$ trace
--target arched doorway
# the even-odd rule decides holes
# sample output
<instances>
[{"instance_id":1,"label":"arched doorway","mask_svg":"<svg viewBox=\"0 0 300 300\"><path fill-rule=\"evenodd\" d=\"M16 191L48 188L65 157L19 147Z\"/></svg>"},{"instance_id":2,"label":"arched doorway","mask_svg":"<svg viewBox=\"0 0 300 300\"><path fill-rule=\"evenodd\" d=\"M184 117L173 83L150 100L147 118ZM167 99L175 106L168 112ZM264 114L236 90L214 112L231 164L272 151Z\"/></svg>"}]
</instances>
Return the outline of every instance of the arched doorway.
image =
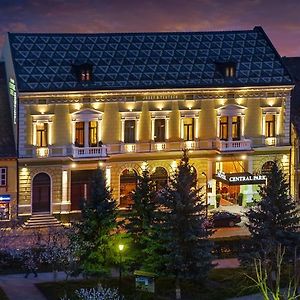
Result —
<instances>
[{"instance_id":1,"label":"arched doorway","mask_svg":"<svg viewBox=\"0 0 300 300\"><path fill-rule=\"evenodd\" d=\"M132 195L137 186L137 174L135 170L133 169L128 169L130 168L123 170L120 176L120 207L122 208L126 208L130 207L133 203Z\"/></svg>"},{"instance_id":2,"label":"arched doorway","mask_svg":"<svg viewBox=\"0 0 300 300\"><path fill-rule=\"evenodd\" d=\"M155 184L156 188L157 191L163 188L167 185L168 181L168 174L165 168L161 167L156 167L154 172L151 176L152 179Z\"/></svg>"},{"instance_id":3,"label":"arched doorway","mask_svg":"<svg viewBox=\"0 0 300 300\"><path fill-rule=\"evenodd\" d=\"M45 212L50 213L50 199L51 183L49 175L45 173L39 173L33 178L32 189L32 213L34 213Z\"/></svg>"}]
</instances>

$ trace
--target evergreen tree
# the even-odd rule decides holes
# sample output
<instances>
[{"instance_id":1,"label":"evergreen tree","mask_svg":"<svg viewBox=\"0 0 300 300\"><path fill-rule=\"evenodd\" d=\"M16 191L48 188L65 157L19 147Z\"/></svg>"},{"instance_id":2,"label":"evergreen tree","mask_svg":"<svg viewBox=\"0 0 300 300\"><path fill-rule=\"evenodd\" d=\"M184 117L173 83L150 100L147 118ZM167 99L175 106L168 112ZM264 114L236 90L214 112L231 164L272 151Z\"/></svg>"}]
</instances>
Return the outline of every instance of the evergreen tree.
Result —
<instances>
[{"instance_id":1,"label":"evergreen tree","mask_svg":"<svg viewBox=\"0 0 300 300\"><path fill-rule=\"evenodd\" d=\"M157 199L160 205L160 221L157 223L160 228L159 233L165 252L164 261L167 273L174 275L176 279L176 291L177 299L180 299L180 279L202 279L206 277L208 272L212 266L212 257L211 252L212 244L208 239L212 232L205 227L206 221L205 211L206 207L203 200L203 196L201 189L197 188L197 180L192 167L189 163L188 153L185 149L183 156L177 169L171 178L167 187L160 192Z\"/></svg>"},{"instance_id":2,"label":"evergreen tree","mask_svg":"<svg viewBox=\"0 0 300 300\"><path fill-rule=\"evenodd\" d=\"M84 204L82 211L82 216L81 221L76 224L76 228L74 238L78 244L80 253L79 254L81 262L85 271L89 273L105 273L110 263L109 259L111 250L110 248L113 231L117 227L116 218L116 202L112 197L111 192L107 187L104 173L102 169L98 168L92 178L91 185L91 197Z\"/></svg>"},{"instance_id":3,"label":"evergreen tree","mask_svg":"<svg viewBox=\"0 0 300 300\"><path fill-rule=\"evenodd\" d=\"M299 243L299 237L297 237L297 229L299 229L300 219L295 203L289 194L289 186L283 171L278 165L277 161L273 161L270 171L267 175L267 180L266 185L260 186L259 193L261 200L252 208L246 213L249 220L248 227L251 234L251 238L252 247L248 251L248 259L258 258L264 261L276 262L275 254L280 244L293 252L292 248L296 246L297 239ZM271 265L271 269L275 269Z\"/></svg>"},{"instance_id":4,"label":"evergreen tree","mask_svg":"<svg viewBox=\"0 0 300 300\"><path fill-rule=\"evenodd\" d=\"M132 239L136 257L136 261L139 266L141 266L145 259L147 254L145 254L145 249L147 249L149 242L149 237L150 231L154 221L155 205L154 201L156 194L156 190L155 185L151 178L148 166L143 170L143 171L141 176L138 176L137 187L133 194L133 203L131 211L125 224L126 229Z\"/></svg>"}]
</instances>

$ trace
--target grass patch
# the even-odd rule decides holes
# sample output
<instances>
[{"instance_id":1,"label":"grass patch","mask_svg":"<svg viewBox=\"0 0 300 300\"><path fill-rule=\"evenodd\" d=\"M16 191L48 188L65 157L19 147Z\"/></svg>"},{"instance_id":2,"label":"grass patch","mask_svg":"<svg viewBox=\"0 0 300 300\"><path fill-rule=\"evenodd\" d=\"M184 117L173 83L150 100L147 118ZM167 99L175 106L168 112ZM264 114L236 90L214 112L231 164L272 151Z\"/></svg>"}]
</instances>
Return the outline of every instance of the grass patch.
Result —
<instances>
[{"instance_id":1,"label":"grass patch","mask_svg":"<svg viewBox=\"0 0 300 300\"><path fill-rule=\"evenodd\" d=\"M0 300L9 300L9 299L6 295L1 287L0 288Z\"/></svg>"},{"instance_id":2,"label":"grass patch","mask_svg":"<svg viewBox=\"0 0 300 300\"><path fill-rule=\"evenodd\" d=\"M253 285L252 281L245 276L245 271L241 269L215 269L210 272L207 282L186 281L182 282L182 299L187 300L195 300L199 299L204 300L219 300L255 293L259 291L255 288L248 288ZM58 300L66 294L71 300L79 300L74 295L74 290L82 288L89 288L96 287L99 282L106 287L118 287L118 279L112 278L105 278L101 279L95 279L66 281L46 283L41 283L37 284L38 287L45 296L47 300ZM156 295L145 293L136 292L134 286L134 277L126 277L122 279L121 294L124 295L126 300L136 299L143 300L167 300L175 298L175 284L174 279L168 278L156 278Z\"/></svg>"}]
</instances>

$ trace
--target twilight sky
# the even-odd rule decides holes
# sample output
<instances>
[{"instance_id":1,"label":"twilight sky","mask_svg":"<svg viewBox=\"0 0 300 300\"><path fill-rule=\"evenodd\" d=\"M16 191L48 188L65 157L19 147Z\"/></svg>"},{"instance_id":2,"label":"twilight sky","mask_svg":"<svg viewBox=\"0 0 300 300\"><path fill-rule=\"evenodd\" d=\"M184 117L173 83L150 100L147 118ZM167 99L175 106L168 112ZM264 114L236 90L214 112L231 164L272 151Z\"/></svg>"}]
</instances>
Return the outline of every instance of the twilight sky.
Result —
<instances>
[{"instance_id":1,"label":"twilight sky","mask_svg":"<svg viewBox=\"0 0 300 300\"><path fill-rule=\"evenodd\" d=\"M279 52L283 56L300 56L300 0L0 0L0 46L3 44L5 32L128 32L153 31L198 31L253 29L256 25L262 26Z\"/></svg>"}]
</instances>

